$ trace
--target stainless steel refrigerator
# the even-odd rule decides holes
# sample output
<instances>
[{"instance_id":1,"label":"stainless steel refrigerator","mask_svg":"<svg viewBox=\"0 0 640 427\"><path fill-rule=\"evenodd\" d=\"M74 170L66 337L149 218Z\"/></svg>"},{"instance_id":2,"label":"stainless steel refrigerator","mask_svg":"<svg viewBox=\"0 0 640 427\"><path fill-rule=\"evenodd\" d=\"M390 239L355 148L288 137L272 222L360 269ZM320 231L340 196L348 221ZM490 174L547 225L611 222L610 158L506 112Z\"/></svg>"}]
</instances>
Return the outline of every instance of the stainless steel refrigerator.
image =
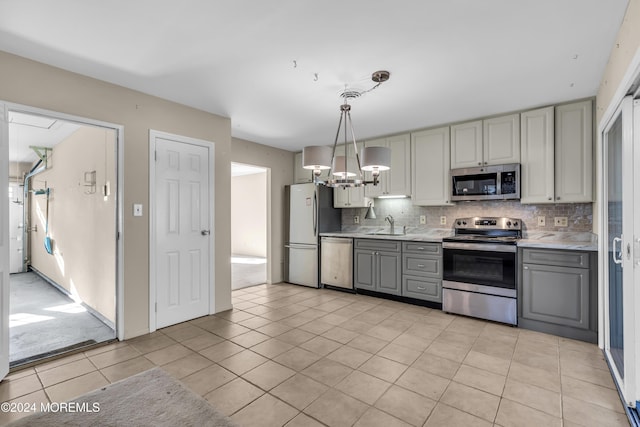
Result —
<instances>
[{"instance_id":1,"label":"stainless steel refrigerator","mask_svg":"<svg viewBox=\"0 0 640 427\"><path fill-rule=\"evenodd\" d=\"M319 233L341 231L341 210L333 207L333 189L324 186L310 183L285 186L285 199L287 203L285 210L286 219L285 228L285 282L318 288L320 283L319 276L320 267L319 244Z\"/></svg>"}]
</instances>

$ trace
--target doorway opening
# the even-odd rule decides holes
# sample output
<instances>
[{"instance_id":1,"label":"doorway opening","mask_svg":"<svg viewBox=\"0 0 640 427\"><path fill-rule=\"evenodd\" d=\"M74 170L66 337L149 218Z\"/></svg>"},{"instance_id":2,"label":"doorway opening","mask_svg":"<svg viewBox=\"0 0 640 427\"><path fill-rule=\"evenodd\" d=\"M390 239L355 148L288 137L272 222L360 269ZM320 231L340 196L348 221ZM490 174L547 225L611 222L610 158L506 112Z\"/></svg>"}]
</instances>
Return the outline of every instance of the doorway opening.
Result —
<instances>
[{"instance_id":1,"label":"doorway opening","mask_svg":"<svg viewBox=\"0 0 640 427\"><path fill-rule=\"evenodd\" d=\"M231 228L232 260L232 290L268 283L269 262L268 257L268 194L269 182L268 175L269 169L252 165L237 163L232 163L231 194Z\"/></svg>"},{"instance_id":2,"label":"doorway opening","mask_svg":"<svg viewBox=\"0 0 640 427\"><path fill-rule=\"evenodd\" d=\"M9 351L10 367L18 366L116 338L117 282L118 181L117 177L118 129L34 111L8 108L10 277Z\"/></svg>"}]
</instances>

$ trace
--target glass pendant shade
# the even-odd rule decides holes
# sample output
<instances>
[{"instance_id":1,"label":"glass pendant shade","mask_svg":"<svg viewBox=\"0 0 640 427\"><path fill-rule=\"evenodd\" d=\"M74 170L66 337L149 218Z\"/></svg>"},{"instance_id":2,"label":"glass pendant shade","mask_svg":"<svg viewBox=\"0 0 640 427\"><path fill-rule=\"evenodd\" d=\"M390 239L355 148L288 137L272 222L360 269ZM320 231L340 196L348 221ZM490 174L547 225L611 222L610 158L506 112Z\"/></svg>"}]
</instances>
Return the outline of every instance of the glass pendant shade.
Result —
<instances>
[{"instance_id":1,"label":"glass pendant shade","mask_svg":"<svg viewBox=\"0 0 640 427\"><path fill-rule=\"evenodd\" d=\"M326 146L308 146L303 148L302 157L303 169L324 170L331 168L332 147Z\"/></svg>"},{"instance_id":2,"label":"glass pendant shade","mask_svg":"<svg viewBox=\"0 0 640 427\"><path fill-rule=\"evenodd\" d=\"M390 169L391 157L391 150L387 147L366 147L361 150L361 155L360 157L363 171L384 171Z\"/></svg>"}]
</instances>

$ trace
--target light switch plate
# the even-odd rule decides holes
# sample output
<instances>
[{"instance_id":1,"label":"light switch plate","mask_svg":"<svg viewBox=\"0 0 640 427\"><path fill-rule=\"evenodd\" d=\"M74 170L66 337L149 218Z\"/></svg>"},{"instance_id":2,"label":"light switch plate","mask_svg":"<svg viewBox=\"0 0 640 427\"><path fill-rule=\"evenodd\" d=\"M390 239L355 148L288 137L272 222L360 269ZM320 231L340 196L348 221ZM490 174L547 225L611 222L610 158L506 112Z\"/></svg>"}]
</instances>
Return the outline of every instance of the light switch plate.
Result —
<instances>
[{"instance_id":1,"label":"light switch plate","mask_svg":"<svg viewBox=\"0 0 640 427\"><path fill-rule=\"evenodd\" d=\"M140 217L143 215L143 205L141 204L134 204L133 207L133 216Z\"/></svg>"},{"instance_id":2,"label":"light switch plate","mask_svg":"<svg viewBox=\"0 0 640 427\"><path fill-rule=\"evenodd\" d=\"M420 215L420 216L419 220L420 224L426 224L426 216L424 215Z\"/></svg>"},{"instance_id":3,"label":"light switch plate","mask_svg":"<svg viewBox=\"0 0 640 427\"><path fill-rule=\"evenodd\" d=\"M544 227L546 224L546 220L545 216L538 216L537 219L537 225L541 227Z\"/></svg>"},{"instance_id":4,"label":"light switch plate","mask_svg":"<svg viewBox=\"0 0 640 427\"><path fill-rule=\"evenodd\" d=\"M568 218L566 217L554 217L554 226L567 227L568 223Z\"/></svg>"},{"instance_id":5,"label":"light switch plate","mask_svg":"<svg viewBox=\"0 0 640 427\"><path fill-rule=\"evenodd\" d=\"M359 224L360 222L360 217L357 215L355 215L354 218L354 224Z\"/></svg>"},{"instance_id":6,"label":"light switch plate","mask_svg":"<svg viewBox=\"0 0 640 427\"><path fill-rule=\"evenodd\" d=\"M447 221L446 216L441 216L440 219L440 224L442 225L446 225Z\"/></svg>"}]
</instances>

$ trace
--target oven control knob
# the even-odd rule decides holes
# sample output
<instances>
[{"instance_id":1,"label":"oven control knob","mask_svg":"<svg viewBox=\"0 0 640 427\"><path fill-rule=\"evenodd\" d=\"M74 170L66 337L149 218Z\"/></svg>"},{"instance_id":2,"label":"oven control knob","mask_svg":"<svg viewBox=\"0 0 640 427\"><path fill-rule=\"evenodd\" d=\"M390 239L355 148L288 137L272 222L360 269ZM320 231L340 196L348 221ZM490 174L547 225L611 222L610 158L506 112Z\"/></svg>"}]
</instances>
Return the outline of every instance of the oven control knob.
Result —
<instances>
[{"instance_id":1,"label":"oven control knob","mask_svg":"<svg viewBox=\"0 0 640 427\"><path fill-rule=\"evenodd\" d=\"M461 221L457 221L457 225L460 226L462 224Z\"/></svg>"},{"instance_id":2,"label":"oven control knob","mask_svg":"<svg viewBox=\"0 0 640 427\"><path fill-rule=\"evenodd\" d=\"M513 223L514 226L518 226L518 222L517 221Z\"/></svg>"},{"instance_id":3,"label":"oven control knob","mask_svg":"<svg viewBox=\"0 0 640 427\"><path fill-rule=\"evenodd\" d=\"M507 221L506 223L507 227L510 227L512 225L511 221Z\"/></svg>"},{"instance_id":4,"label":"oven control knob","mask_svg":"<svg viewBox=\"0 0 640 427\"><path fill-rule=\"evenodd\" d=\"M463 221L463 225L465 225L466 227L467 223L466 221L465 221Z\"/></svg>"}]
</instances>

